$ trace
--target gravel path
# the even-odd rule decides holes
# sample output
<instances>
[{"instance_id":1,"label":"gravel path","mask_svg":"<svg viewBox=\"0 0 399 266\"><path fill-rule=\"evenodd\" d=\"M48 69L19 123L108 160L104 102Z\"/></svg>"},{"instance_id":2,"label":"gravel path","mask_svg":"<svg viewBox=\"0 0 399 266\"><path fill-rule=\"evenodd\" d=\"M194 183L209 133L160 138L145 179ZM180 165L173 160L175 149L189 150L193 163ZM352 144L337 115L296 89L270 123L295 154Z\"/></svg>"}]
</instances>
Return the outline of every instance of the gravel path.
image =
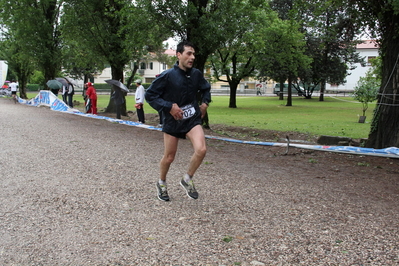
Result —
<instances>
[{"instance_id":1,"label":"gravel path","mask_svg":"<svg viewBox=\"0 0 399 266\"><path fill-rule=\"evenodd\" d=\"M0 265L397 265L399 261L399 161L394 159L378 158L366 159L360 156L294 150L289 156L283 156L285 148L243 145L207 139L208 153L195 178L200 197L196 200L188 199L179 184L192 151L189 141L180 141L177 157L168 175L170 202L161 202L156 198L155 185L158 175L158 164L163 151L162 133L158 132L65 113L54 112L45 107L37 108L12 103L9 99L0 98Z\"/></svg>"}]
</instances>

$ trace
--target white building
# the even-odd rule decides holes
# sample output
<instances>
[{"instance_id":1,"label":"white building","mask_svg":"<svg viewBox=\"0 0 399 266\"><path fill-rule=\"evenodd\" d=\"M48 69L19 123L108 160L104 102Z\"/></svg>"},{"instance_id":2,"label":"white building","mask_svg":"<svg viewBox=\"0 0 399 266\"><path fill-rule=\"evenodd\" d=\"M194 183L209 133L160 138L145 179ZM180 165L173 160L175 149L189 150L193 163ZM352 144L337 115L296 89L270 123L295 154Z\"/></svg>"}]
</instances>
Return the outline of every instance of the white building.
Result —
<instances>
[{"instance_id":1,"label":"white building","mask_svg":"<svg viewBox=\"0 0 399 266\"><path fill-rule=\"evenodd\" d=\"M360 77L365 77L366 73L371 67L370 60L376 58L379 54L379 48L375 41L367 40L362 43L357 45L356 49L360 56L365 58L366 65L362 66L361 64L355 64L356 68L350 71L350 74L346 78L347 82L345 84L337 86L336 85L326 84L326 92L333 91L342 92L349 91L353 91L358 82Z\"/></svg>"},{"instance_id":2,"label":"white building","mask_svg":"<svg viewBox=\"0 0 399 266\"><path fill-rule=\"evenodd\" d=\"M168 66L167 64L158 62L154 56L154 60L150 59L146 59L145 61L141 62L138 71L137 69L137 74L139 74L142 78L142 82L145 83L150 83L155 79L156 75L157 75L168 69L172 67L173 66ZM104 83L106 83L105 80L110 79L112 79L111 71L110 67L104 69L100 75L95 76L94 81L95 84ZM175 56L176 54L175 50L167 49L164 53L170 56ZM125 75L125 81L127 77Z\"/></svg>"}]
</instances>

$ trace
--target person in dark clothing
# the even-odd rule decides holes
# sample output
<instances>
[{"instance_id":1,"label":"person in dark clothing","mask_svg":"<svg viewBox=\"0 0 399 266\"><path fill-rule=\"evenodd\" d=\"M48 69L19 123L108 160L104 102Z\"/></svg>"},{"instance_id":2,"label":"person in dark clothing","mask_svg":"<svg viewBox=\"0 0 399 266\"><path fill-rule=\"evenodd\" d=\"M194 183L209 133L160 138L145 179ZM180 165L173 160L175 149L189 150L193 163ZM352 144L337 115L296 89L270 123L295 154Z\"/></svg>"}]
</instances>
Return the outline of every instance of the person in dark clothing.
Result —
<instances>
[{"instance_id":1,"label":"person in dark clothing","mask_svg":"<svg viewBox=\"0 0 399 266\"><path fill-rule=\"evenodd\" d=\"M124 102L124 98L122 92L120 88L116 86L114 86L114 91L112 97L114 101L116 110L116 117L117 119L121 119L121 106Z\"/></svg>"},{"instance_id":2,"label":"person in dark clothing","mask_svg":"<svg viewBox=\"0 0 399 266\"><path fill-rule=\"evenodd\" d=\"M68 104L72 109L73 107L73 99L74 91L74 87L72 83L68 81Z\"/></svg>"},{"instance_id":3,"label":"person in dark clothing","mask_svg":"<svg viewBox=\"0 0 399 266\"><path fill-rule=\"evenodd\" d=\"M68 104L68 85L66 82L65 86L63 83L62 90L62 98L64 103L67 104Z\"/></svg>"},{"instance_id":4,"label":"person in dark clothing","mask_svg":"<svg viewBox=\"0 0 399 266\"><path fill-rule=\"evenodd\" d=\"M84 86L82 93L82 96L85 102L86 105L87 97L86 92L88 87L87 83L85 83Z\"/></svg>"},{"instance_id":5,"label":"person in dark clothing","mask_svg":"<svg viewBox=\"0 0 399 266\"><path fill-rule=\"evenodd\" d=\"M164 146L164 154L160 163L160 178L156 185L159 199L165 201L169 201L169 197L166 184L166 177L171 164L175 157L179 139L188 137L192 144L194 149L194 153L191 158L187 172L181 180L180 183L190 198L197 199L198 195L192 179L196 171L205 157L206 151L206 145L204 132L201 126L201 119L207 111L208 105L211 100L210 89L210 85L205 79L202 72L192 67L195 57L195 48L190 42L184 41L178 44L176 52L178 61L173 68L165 71L156 78L148 89L145 95L145 99L153 108L162 113L163 118ZM201 91L202 98L202 102L199 106L196 96L198 91Z\"/></svg>"}]
</instances>

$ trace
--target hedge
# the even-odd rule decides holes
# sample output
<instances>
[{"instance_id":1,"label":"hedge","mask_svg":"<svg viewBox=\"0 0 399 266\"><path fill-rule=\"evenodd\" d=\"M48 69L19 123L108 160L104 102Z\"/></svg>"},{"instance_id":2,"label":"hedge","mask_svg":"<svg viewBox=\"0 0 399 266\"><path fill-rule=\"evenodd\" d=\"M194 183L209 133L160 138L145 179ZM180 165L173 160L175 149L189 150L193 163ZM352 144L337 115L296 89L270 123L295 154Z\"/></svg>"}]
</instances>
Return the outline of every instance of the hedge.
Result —
<instances>
[{"instance_id":1,"label":"hedge","mask_svg":"<svg viewBox=\"0 0 399 266\"><path fill-rule=\"evenodd\" d=\"M94 84L94 87L99 91L111 91L111 87L109 84L105 83L97 83L99 84ZM45 89L42 85L36 84L27 84L27 91L39 91L43 89ZM132 84L130 87L130 91L132 92L136 90L136 88L137 88L135 84ZM152 83L143 83L142 85L143 85L145 89L146 91L151 84ZM82 89L80 88L75 88L76 91L82 91Z\"/></svg>"}]
</instances>

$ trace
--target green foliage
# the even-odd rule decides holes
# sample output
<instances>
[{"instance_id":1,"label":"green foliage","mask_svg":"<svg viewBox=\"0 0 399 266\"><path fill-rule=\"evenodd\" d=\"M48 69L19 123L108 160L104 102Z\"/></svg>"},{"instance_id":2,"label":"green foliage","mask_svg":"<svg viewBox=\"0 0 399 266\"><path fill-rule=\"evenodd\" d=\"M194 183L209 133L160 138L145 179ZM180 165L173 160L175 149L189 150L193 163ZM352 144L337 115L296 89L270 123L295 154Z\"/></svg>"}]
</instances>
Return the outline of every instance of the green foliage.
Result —
<instances>
[{"instance_id":1,"label":"green foliage","mask_svg":"<svg viewBox=\"0 0 399 266\"><path fill-rule=\"evenodd\" d=\"M23 48L19 42L15 41L15 36L11 35L11 30L6 36L4 41L0 43L0 55L2 59L6 60L9 68L8 77L18 80L19 84L19 90L21 98L26 98L26 85L30 76L31 76L34 67L34 63L31 57L24 53Z\"/></svg>"},{"instance_id":2,"label":"green foliage","mask_svg":"<svg viewBox=\"0 0 399 266\"><path fill-rule=\"evenodd\" d=\"M93 64L98 59L102 62L106 62L111 66L112 72L112 79L123 80L123 71L125 67L129 62L138 60L148 53L149 47L153 48L161 45L162 39L153 37L159 33L159 27L149 20L149 18L144 11L135 6L132 2L127 0L115 1L77 0L71 0L66 3L64 10L65 14L62 20L62 33L68 45L74 47L75 55L70 56L75 59L76 66L91 73L101 70L105 66L102 64ZM69 69L72 69L73 62L72 60ZM81 59L82 57L86 62Z\"/></svg>"},{"instance_id":3,"label":"green foliage","mask_svg":"<svg viewBox=\"0 0 399 266\"><path fill-rule=\"evenodd\" d=\"M246 21L239 25L235 31L235 35L232 39L226 40L222 47L217 49L218 50L209 57L214 74L214 78L219 81L227 82L230 87L230 97L229 108L236 108L236 95L237 87L241 80L247 78L256 76L256 71L257 67L262 61L256 55L260 53L260 47L264 47L265 43L264 40L265 36L262 31L273 23L273 20L279 19L270 9L266 8L260 11L256 9L251 9L246 11Z\"/></svg>"},{"instance_id":4,"label":"green foliage","mask_svg":"<svg viewBox=\"0 0 399 266\"><path fill-rule=\"evenodd\" d=\"M341 84L345 83L348 72L355 64L363 61L356 52L356 43L355 39L359 34L359 25L348 17L345 6L333 2L328 0L298 0L293 2L290 11L291 18L297 20L301 26L301 31L305 34L306 44L305 54L313 59L310 68L306 67L299 68L299 77L305 88L305 97L310 98L316 87L322 85L323 89L326 82L337 84ZM287 8L286 4L281 7L278 5L274 8ZM276 0L275 2L282 2Z\"/></svg>"},{"instance_id":5,"label":"green foliage","mask_svg":"<svg viewBox=\"0 0 399 266\"><path fill-rule=\"evenodd\" d=\"M353 95L354 99L362 103L363 117L368 108L368 103L372 102L377 100L378 94L379 89L381 85L381 57L374 58L371 63L372 67L367 72L365 77L360 77L360 78L355 88Z\"/></svg>"},{"instance_id":6,"label":"green foliage","mask_svg":"<svg viewBox=\"0 0 399 266\"><path fill-rule=\"evenodd\" d=\"M76 64L72 61L68 69L73 69L77 72L89 74L99 70L104 66L100 64L95 65L94 63L97 58L111 66L111 79L120 80L124 83L124 70L126 65L133 61L140 61L144 56L148 54L148 51L160 46L163 40L158 36L163 36L158 25L153 23L145 11L137 6L130 0L111 1L83 0L69 0L64 7L64 15L62 21L62 32L67 44L71 46L76 47L75 52L79 52L71 58L76 58ZM115 108L114 101L109 98L108 112L114 112ZM126 114L126 107L124 102L121 109L122 114ZM85 62L78 58L89 59Z\"/></svg>"},{"instance_id":7,"label":"green foliage","mask_svg":"<svg viewBox=\"0 0 399 266\"><path fill-rule=\"evenodd\" d=\"M366 31L369 38L376 40L379 46L379 53L381 57L382 64L381 97L378 98L378 104L374 115L371 129L366 146L372 148L383 148L395 146L399 147L399 122L397 113L399 101L398 93L399 91L399 84L398 79L393 78L397 69L397 57L399 53L399 45L398 47L399 33L399 5L397 0L383 0L379 1L371 0L355 0L351 1L343 0L332 0L331 2L345 8L346 14L349 20L359 24Z\"/></svg>"},{"instance_id":8,"label":"green foliage","mask_svg":"<svg viewBox=\"0 0 399 266\"><path fill-rule=\"evenodd\" d=\"M233 239L233 237L231 236L225 236L225 238L224 236L222 240L227 243L231 242Z\"/></svg>"},{"instance_id":9,"label":"green foliage","mask_svg":"<svg viewBox=\"0 0 399 266\"><path fill-rule=\"evenodd\" d=\"M30 78L30 81L31 85L34 84L45 84L46 82L46 81L42 72L37 70L35 70L34 69L33 74Z\"/></svg>"},{"instance_id":10,"label":"green foliage","mask_svg":"<svg viewBox=\"0 0 399 266\"><path fill-rule=\"evenodd\" d=\"M98 91L104 92L105 91L111 93L111 86L109 84L105 83L106 84L102 83L98 83L100 84L94 84L95 89Z\"/></svg>"},{"instance_id":11,"label":"green foliage","mask_svg":"<svg viewBox=\"0 0 399 266\"><path fill-rule=\"evenodd\" d=\"M196 56L195 67L203 71L209 55L216 51L216 49L221 48L228 42L235 39L235 36L242 34L241 29L248 23L250 11L254 9L249 1L234 0L228 1L203 1L189 0L187 1L173 0L168 1L160 0L149 1L145 0L141 0L142 9L148 10L151 14L153 21L159 21L159 24L163 26L167 32L173 33L179 39L186 39L192 42L196 47Z\"/></svg>"},{"instance_id":12,"label":"green foliage","mask_svg":"<svg viewBox=\"0 0 399 266\"><path fill-rule=\"evenodd\" d=\"M358 82L356 86L353 94L353 98L358 101L362 103L362 108L363 116L365 116L365 112L367 111L368 107L368 103L375 101L377 98L379 89L381 82L380 80L379 80L368 72L365 77L361 77Z\"/></svg>"},{"instance_id":13,"label":"green foliage","mask_svg":"<svg viewBox=\"0 0 399 266\"><path fill-rule=\"evenodd\" d=\"M18 59L12 60L19 63L20 68L18 78L20 82L21 94L22 92L33 69L33 65L36 66L43 72L46 79L50 79L54 78L59 70L62 63L60 52L60 42L58 26L59 7L60 1L54 1L42 0L38 1L22 0L17 1L1 1L0 3L2 8L1 17L6 34L8 39L12 41L17 50Z\"/></svg>"},{"instance_id":14,"label":"green foliage","mask_svg":"<svg viewBox=\"0 0 399 266\"><path fill-rule=\"evenodd\" d=\"M45 88L41 85L37 84L27 84L27 88L26 86L27 91L39 91Z\"/></svg>"},{"instance_id":15,"label":"green foliage","mask_svg":"<svg viewBox=\"0 0 399 266\"><path fill-rule=\"evenodd\" d=\"M305 42L304 35L299 32L299 25L294 21L273 20L268 27L260 27L260 34L262 38L257 40L260 41L255 44L258 51L255 56L259 63L258 70L259 70L258 77L261 80L265 80L271 78L280 81L282 78L284 81L290 77L297 79L299 68L306 68L313 60L304 54Z\"/></svg>"}]
</instances>

